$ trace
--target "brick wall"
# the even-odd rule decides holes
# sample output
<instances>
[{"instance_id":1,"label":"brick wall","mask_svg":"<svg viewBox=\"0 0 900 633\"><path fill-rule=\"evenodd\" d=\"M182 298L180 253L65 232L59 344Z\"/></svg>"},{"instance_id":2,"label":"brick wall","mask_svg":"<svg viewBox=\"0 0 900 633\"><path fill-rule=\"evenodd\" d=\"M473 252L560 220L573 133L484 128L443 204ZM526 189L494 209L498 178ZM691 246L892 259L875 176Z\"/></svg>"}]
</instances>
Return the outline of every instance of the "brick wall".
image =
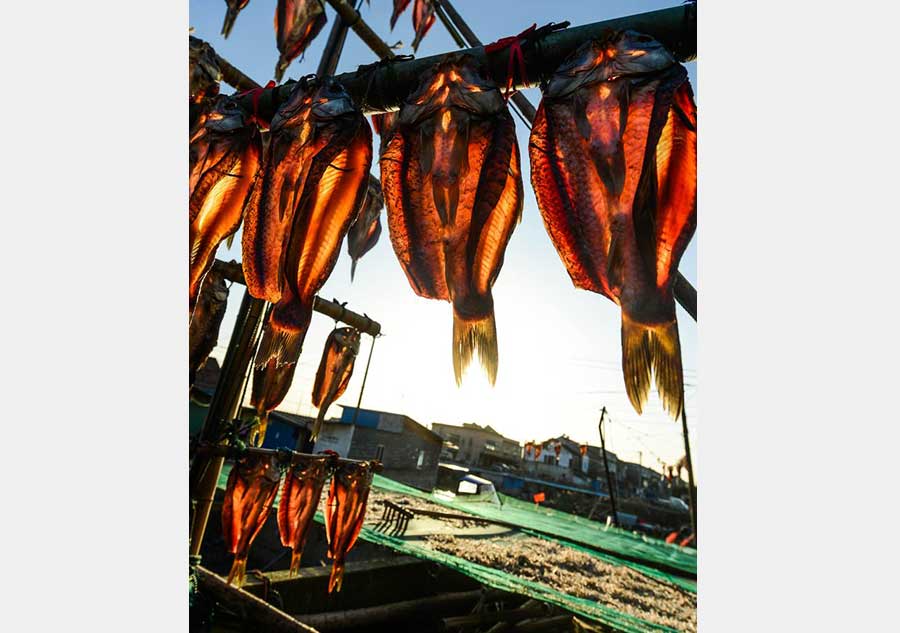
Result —
<instances>
[{"instance_id":1,"label":"brick wall","mask_svg":"<svg viewBox=\"0 0 900 633\"><path fill-rule=\"evenodd\" d=\"M375 459L378 445L385 446L382 460L384 467L381 475L420 489L432 490L436 482L438 460L442 444L435 439L425 437L408 428L399 433L364 427L355 427L349 455L353 459ZM424 451L421 468L418 465L420 451Z\"/></svg>"}]
</instances>

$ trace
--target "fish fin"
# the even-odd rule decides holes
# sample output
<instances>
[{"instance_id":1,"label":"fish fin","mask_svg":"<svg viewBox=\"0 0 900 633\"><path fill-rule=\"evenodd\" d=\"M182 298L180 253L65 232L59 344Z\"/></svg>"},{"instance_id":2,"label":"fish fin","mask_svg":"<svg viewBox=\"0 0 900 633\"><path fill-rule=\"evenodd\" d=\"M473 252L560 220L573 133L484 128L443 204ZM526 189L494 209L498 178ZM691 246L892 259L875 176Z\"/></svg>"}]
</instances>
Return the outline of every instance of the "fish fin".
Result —
<instances>
[{"instance_id":1,"label":"fish fin","mask_svg":"<svg viewBox=\"0 0 900 633\"><path fill-rule=\"evenodd\" d=\"M619 245L620 243L617 234L613 233L611 237L609 249L607 257L607 275L608 282L611 287L618 286L621 284L620 268L622 259L622 250Z\"/></svg>"},{"instance_id":2,"label":"fish fin","mask_svg":"<svg viewBox=\"0 0 900 633\"><path fill-rule=\"evenodd\" d=\"M300 569L301 565L302 549L292 552L292 556L291 561L289 572L289 576L293 577L297 575Z\"/></svg>"},{"instance_id":3,"label":"fish fin","mask_svg":"<svg viewBox=\"0 0 900 633\"><path fill-rule=\"evenodd\" d=\"M463 372L472 360L473 353L477 350L481 364L484 369L491 384L495 384L498 365L498 351L495 320L493 310L485 317L475 320L464 319L454 308L453 321L453 364L457 386L461 385Z\"/></svg>"},{"instance_id":4,"label":"fish fin","mask_svg":"<svg viewBox=\"0 0 900 633\"><path fill-rule=\"evenodd\" d=\"M243 586L246 568L246 559L235 558L227 579L227 584L233 584L239 588Z\"/></svg>"},{"instance_id":5,"label":"fish fin","mask_svg":"<svg viewBox=\"0 0 900 633\"><path fill-rule=\"evenodd\" d=\"M232 246L234 239L235 233L231 233L226 239L226 248L230 249Z\"/></svg>"},{"instance_id":6,"label":"fish fin","mask_svg":"<svg viewBox=\"0 0 900 633\"><path fill-rule=\"evenodd\" d=\"M656 387L661 401L664 408L673 419L677 420L682 412L684 404L684 397L683 374L679 335L676 320L654 327L650 332L649 343L650 359L653 370Z\"/></svg>"},{"instance_id":7,"label":"fish fin","mask_svg":"<svg viewBox=\"0 0 900 633\"><path fill-rule=\"evenodd\" d=\"M255 418L253 428L252 428L248 437L248 442L255 447L261 447L264 441L267 428L268 416L268 412L264 410Z\"/></svg>"},{"instance_id":8,"label":"fish fin","mask_svg":"<svg viewBox=\"0 0 900 633\"><path fill-rule=\"evenodd\" d=\"M335 559L333 563L328 587L328 592L329 594L335 591L340 592L344 573L344 561Z\"/></svg>"},{"instance_id":9,"label":"fish fin","mask_svg":"<svg viewBox=\"0 0 900 633\"><path fill-rule=\"evenodd\" d=\"M638 414L642 414L642 410L648 399L651 374L651 358L648 328L633 321L623 312L621 333L622 345L622 365L626 390L627 394L632 405Z\"/></svg>"}]
</instances>

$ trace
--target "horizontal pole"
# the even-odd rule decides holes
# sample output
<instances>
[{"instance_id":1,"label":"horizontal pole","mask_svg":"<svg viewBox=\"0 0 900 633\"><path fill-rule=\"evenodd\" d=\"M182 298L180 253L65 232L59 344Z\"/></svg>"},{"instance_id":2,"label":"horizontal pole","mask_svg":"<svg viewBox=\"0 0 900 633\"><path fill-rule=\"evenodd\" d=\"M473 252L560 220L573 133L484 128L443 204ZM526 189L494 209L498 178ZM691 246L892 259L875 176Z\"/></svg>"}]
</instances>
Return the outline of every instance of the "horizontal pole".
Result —
<instances>
[{"instance_id":1,"label":"horizontal pole","mask_svg":"<svg viewBox=\"0 0 900 633\"><path fill-rule=\"evenodd\" d=\"M209 457L223 457L227 459L234 460L245 455L254 455L275 457L291 463L296 459L304 459L328 457L328 454L309 454L286 449L271 449L251 447L241 448L230 446L210 444L200 444L196 450L198 455ZM366 462L370 463L376 472L382 471L383 465L378 460L359 460L330 456L335 463L361 464Z\"/></svg>"},{"instance_id":2,"label":"horizontal pole","mask_svg":"<svg viewBox=\"0 0 900 633\"><path fill-rule=\"evenodd\" d=\"M313 310L353 327L362 332L377 337L381 332L381 325L367 316L349 310L335 301L324 300L317 296L314 299ZM215 260L214 267L227 280L245 285L245 281L241 264L236 262L225 262L221 260Z\"/></svg>"},{"instance_id":3,"label":"horizontal pole","mask_svg":"<svg viewBox=\"0 0 900 633\"><path fill-rule=\"evenodd\" d=\"M660 10L623 17L565 29L550 33L533 42L527 42L523 47L527 81L517 75L513 88L520 89L538 85L542 78L550 77L559 65L585 41L605 36L611 31L631 29L651 35L667 47L678 60L687 61L696 58L696 8L693 3ZM362 66L355 72L339 74L335 77L366 114L395 111L416 88L423 74L444 58L446 53L417 59L399 59L393 62ZM485 67L491 78L499 85L506 85L509 56L508 49L487 53L482 45L460 51L472 56ZM295 82L291 81L263 91L258 101L258 110L263 118L271 118L280 105L289 97ZM239 101L240 106L249 112L253 107L250 97L242 97Z\"/></svg>"}]
</instances>

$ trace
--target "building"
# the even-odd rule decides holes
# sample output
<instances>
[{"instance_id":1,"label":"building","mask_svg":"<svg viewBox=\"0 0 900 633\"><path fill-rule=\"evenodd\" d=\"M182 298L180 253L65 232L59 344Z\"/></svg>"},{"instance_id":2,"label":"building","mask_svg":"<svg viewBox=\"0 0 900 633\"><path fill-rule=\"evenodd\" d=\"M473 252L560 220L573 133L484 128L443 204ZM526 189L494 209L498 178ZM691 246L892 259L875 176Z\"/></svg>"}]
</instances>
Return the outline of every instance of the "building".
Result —
<instances>
[{"instance_id":1,"label":"building","mask_svg":"<svg viewBox=\"0 0 900 633\"><path fill-rule=\"evenodd\" d=\"M441 437L406 415L366 409L340 405L343 410L340 418L326 421L314 446L314 452L325 450L335 450L340 456L352 459L379 459L384 466L381 475L423 490L433 490L437 477L437 468L442 445Z\"/></svg>"},{"instance_id":2,"label":"building","mask_svg":"<svg viewBox=\"0 0 900 633\"><path fill-rule=\"evenodd\" d=\"M541 452L538 457L535 450L526 451L523 456L524 472L538 476L544 476L557 481L588 486L597 491L607 491L606 473L603 461L603 450L599 447L587 445L582 455L582 445L564 435L540 442ZM618 459L614 453L606 451L611 476L615 486L617 481Z\"/></svg>"},{"instance_id":3,"label":"building","mask_svg":"<svg viewBox=\"0 0 900 633\"><path fill-rule=\"evenodd\" d=\"M431 429L444 440L444 448L442 458L458 463L485 468L495 468L502 464L518 468L521 458L521 447L518 441L504 437L488 425L482 426L472 423L465 423L460 426L432 422Z\"/></svg>"}]
</instances>

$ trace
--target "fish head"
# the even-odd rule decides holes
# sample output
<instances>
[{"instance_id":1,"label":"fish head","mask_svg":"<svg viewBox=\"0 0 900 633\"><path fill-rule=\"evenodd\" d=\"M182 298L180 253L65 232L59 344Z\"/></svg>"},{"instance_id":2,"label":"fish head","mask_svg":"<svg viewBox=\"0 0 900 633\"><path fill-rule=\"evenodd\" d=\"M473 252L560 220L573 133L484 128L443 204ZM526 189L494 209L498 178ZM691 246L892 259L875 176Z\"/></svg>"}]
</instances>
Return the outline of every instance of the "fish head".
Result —
<instances>
[{"instance_id":1,"label":"fish head","mask_svg":"<svg viewBox=\"0 0 900 633\"><path fill-rule=\"evenodd\" d=\"M242 110L237 101L233 96L220 95L214 107L207 117L204 127L208 130L220 133L230 133L235 131L244 129L249 124L249 117L247 113Z\"/></svg>"},{"instance_id":2,"label":"fish head","mask_svg":"<svg viewBox=\"0 0 900 633\"><path fill-rule=\"evenodd\" d=\"M327 120L341 117L358 111L351 98L342 85L331 77L327 77L319 82L319 87L315 90L312 102L312 113L319 119Z\"/></svg>"},{"instance_id":3,"label":"fish head","mask_svg":"<svg viewBox=\"0 0 900 633\"><path fill-rule=\"evenodd\" d=\"M608 79L626 75L638 75L661 71L677 63L671 53L659 42L651 36L631 30L627 30L619 33L607 46L607 55L610 72Z\"/></svg>"},{"instance_id":4,"label":"fish head","mask_svg":"<svg viewBox=\"0 0 900 633\"><path fill-rule=\"evenodd\" d=\"M546 89L546 95L553 98L564 98L582 87L605 81L611 81L620 77L640 75L661 71L675 63L674 57L656 40L650 36L629 30L616 33L604 38L591 40L584 43L556 70Z\"/></svg>"},{"instance_id":5,"label":"fish head","mask_svg":"<svg viewBox=\"0 0 900 633\"><path fill-rule=\"evenodd\" d=\"M206 96L214 96L218 94L220 82L222 78L216 54L209 44L193 36L189 36L189 88L191 98L196 101Z\"/></svg>"},{"instance_id":6,"label":"fish head","mask_svg":"<svg viewBox=\"0 0 900 633\"><path fill-rule=\"evenodd\" d=\"M270 130L274 133L284 128L297 125L308 118L318 81L315 75L308 75L297 80L287 100L281 104L270 123Z\"/></svg>"},{"instance_id":7,"label":"fish head","mask_svg":"<svg viewBox=\"0 0 900 633\"><path fill-rule=\"evenodd\" d=\"M413 123L442 109L452 106L459 107L477 114L488 115L499 111L506 106L499 90L495 83L483 76L474 57L466 54L448 55L424 74L416 91L410 96L400 114L400 120L406 123Z\"/></svg>"}]
</instances>

